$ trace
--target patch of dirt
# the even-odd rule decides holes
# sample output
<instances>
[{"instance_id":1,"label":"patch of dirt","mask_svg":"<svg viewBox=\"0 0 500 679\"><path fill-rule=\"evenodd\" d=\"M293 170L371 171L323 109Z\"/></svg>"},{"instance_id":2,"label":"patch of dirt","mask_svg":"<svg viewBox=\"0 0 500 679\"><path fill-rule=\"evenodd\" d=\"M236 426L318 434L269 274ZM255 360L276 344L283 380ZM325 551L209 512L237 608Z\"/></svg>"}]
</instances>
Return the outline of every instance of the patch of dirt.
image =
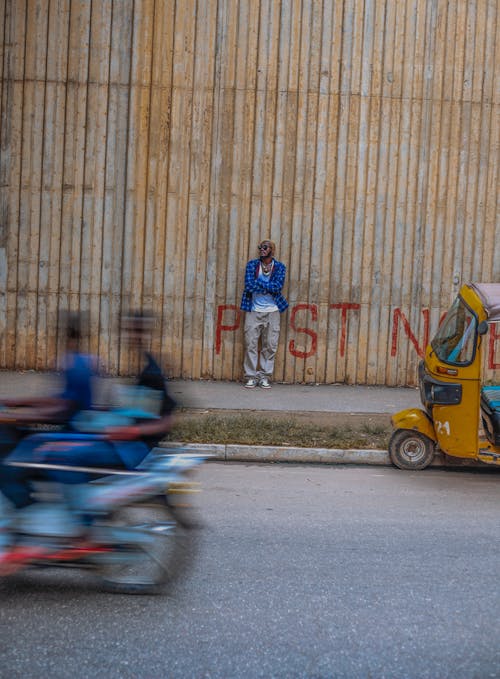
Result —
<instances>
[{"instance_id":1,"label":"patch of dirt","mask_svg":"<svg viewBox=\"0 0 500 679\"><path fill-rule=\"evenodd\" d=\"M319 426L347 427L354 430L364 426L370 426L391 427L390 414L370 413L351 413L339 412L335 413L314 411L314 412L280 411L237 409L226 410L222 409L186 409L178 411L179 420L194 420L207 415L221 415L228 417L246 414L278 421L293 421L304 424L315 424Z\"/></svg>"}]
</instances>

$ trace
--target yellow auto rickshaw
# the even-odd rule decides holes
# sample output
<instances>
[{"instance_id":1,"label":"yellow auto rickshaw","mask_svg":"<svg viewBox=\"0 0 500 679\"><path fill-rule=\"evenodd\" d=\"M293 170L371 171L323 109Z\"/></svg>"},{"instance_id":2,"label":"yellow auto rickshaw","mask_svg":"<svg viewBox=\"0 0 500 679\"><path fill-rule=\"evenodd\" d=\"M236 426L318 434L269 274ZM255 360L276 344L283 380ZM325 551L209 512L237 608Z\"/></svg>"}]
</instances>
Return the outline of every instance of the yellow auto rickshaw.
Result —
<instances>
[{"instance_id":1,"label":"yellow auto rickshaw","mask_svg":"<svg viewBox=\"0 0 500 679\"><path fill-rule=\"evenodd\" d=\"M437 450L455 458L474 460L500 465L500 386L482 386L482 352L489 324L500 321L500 284L468 284L463 286L425 352L425 358L419 365L420 396L424 409L408 409L395 414L391 419L394 430L389 445L390 458L397 467L408 470L421 470L430 464Z\"/></svg>"}]
</instances>

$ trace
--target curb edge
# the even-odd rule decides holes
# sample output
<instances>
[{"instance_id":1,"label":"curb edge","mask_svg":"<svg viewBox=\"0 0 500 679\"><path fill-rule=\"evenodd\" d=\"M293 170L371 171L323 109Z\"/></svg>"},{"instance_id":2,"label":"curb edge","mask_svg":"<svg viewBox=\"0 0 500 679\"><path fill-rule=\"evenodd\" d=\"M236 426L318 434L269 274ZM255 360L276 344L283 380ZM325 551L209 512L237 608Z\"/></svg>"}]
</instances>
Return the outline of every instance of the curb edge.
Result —
<instances>
[{"instance_id":1,"label":"curb edge","mask_svg":"<svg viewBox=\"0 0 500 679\"><path fill-rule=\"evenodd\" d=\"M214 460L226 462L268 462L272 463L283 462L292 463L353 464L387 466L393 467L387 451L378 449L344 449L304 448L277 446L256 446L232 444L206 444L182 442L168 442L161 446L167 448L176 448L183 447L205 452L211 455ZM443 455L437 452L430 466L448 466Z\"/></svg>"}]
</instances>

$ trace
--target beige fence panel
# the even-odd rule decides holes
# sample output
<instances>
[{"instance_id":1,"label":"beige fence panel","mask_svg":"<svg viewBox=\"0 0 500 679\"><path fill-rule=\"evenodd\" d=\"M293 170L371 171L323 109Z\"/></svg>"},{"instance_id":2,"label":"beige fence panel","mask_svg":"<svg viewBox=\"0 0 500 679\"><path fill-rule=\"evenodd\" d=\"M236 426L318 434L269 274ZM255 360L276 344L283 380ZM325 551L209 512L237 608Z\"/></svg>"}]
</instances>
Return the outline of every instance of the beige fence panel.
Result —
<instances>
[{"instance_id":1,"label":"beige fence panel","mask_svg":"<svg viewBox=\"0 0 500 679\"><path fill-rule=\"evenodd\" d=\"M61 309L81 310L89 320L88 347L111 373L132 374L139 366L117 334L120 314L130 308L153 309L158 319L154 347L173 375L191 378L241 379L243 314L239 310L245 264L264 236L277 242L277 257L287 265L288 312L284 316L274 379L290 382L340 382L374 384L413 384L424 347L461 283L471 280L500 281L499 235L500 93L500 6L491 0L222 0L0 0L0 339L0 368L50 369L60 364L64 344L57 327ZM500 330L490 334L485 361L489 380L500 378Z\"/></svg>"},{"instance_id":2,"label":"beige fence panel","mask_svg":"<svg viewBox=\"0 0 500 679\"><path fill-rule=\"evenodd\" d=\"M4 31L0 33L2 41L2 102L0 140L0 194L1 198L0 219L0 249L0 296L1 301L0 316L0 352L2 363L7 366L16 365L16 320L18 289L17 274L17 264L19 252L21 170L22 144L22 116L25 38L26 8L20 3L2 3Z\"/></svg>"}]
</instances>

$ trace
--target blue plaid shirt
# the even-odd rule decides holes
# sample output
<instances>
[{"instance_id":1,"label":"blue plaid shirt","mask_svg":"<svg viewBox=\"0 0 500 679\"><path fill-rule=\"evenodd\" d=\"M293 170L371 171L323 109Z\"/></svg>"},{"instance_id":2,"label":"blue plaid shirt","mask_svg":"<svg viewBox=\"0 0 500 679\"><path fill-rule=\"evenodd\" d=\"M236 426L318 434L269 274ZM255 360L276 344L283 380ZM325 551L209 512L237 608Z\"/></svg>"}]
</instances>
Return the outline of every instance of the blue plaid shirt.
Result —
<instances>
[{"instance_id":1,"label":"blue plaid shirt","mask_svg":"<svg viewBox=\"0 0 500 679\"><path fill-rule=\"evenodd\" d=\"M258 279L258 267L260 263L260 259L254 259L247 263L245 274L245 286L242 297L240 308L244 311L252 311L252 293L263 293L272 294L280 313L284 312L288 307L288 302L281 293L282 288L285 282L286 266L277 260L273 260L274 264L270 278L268 283Z\"/></svg>"}]
</instances>

